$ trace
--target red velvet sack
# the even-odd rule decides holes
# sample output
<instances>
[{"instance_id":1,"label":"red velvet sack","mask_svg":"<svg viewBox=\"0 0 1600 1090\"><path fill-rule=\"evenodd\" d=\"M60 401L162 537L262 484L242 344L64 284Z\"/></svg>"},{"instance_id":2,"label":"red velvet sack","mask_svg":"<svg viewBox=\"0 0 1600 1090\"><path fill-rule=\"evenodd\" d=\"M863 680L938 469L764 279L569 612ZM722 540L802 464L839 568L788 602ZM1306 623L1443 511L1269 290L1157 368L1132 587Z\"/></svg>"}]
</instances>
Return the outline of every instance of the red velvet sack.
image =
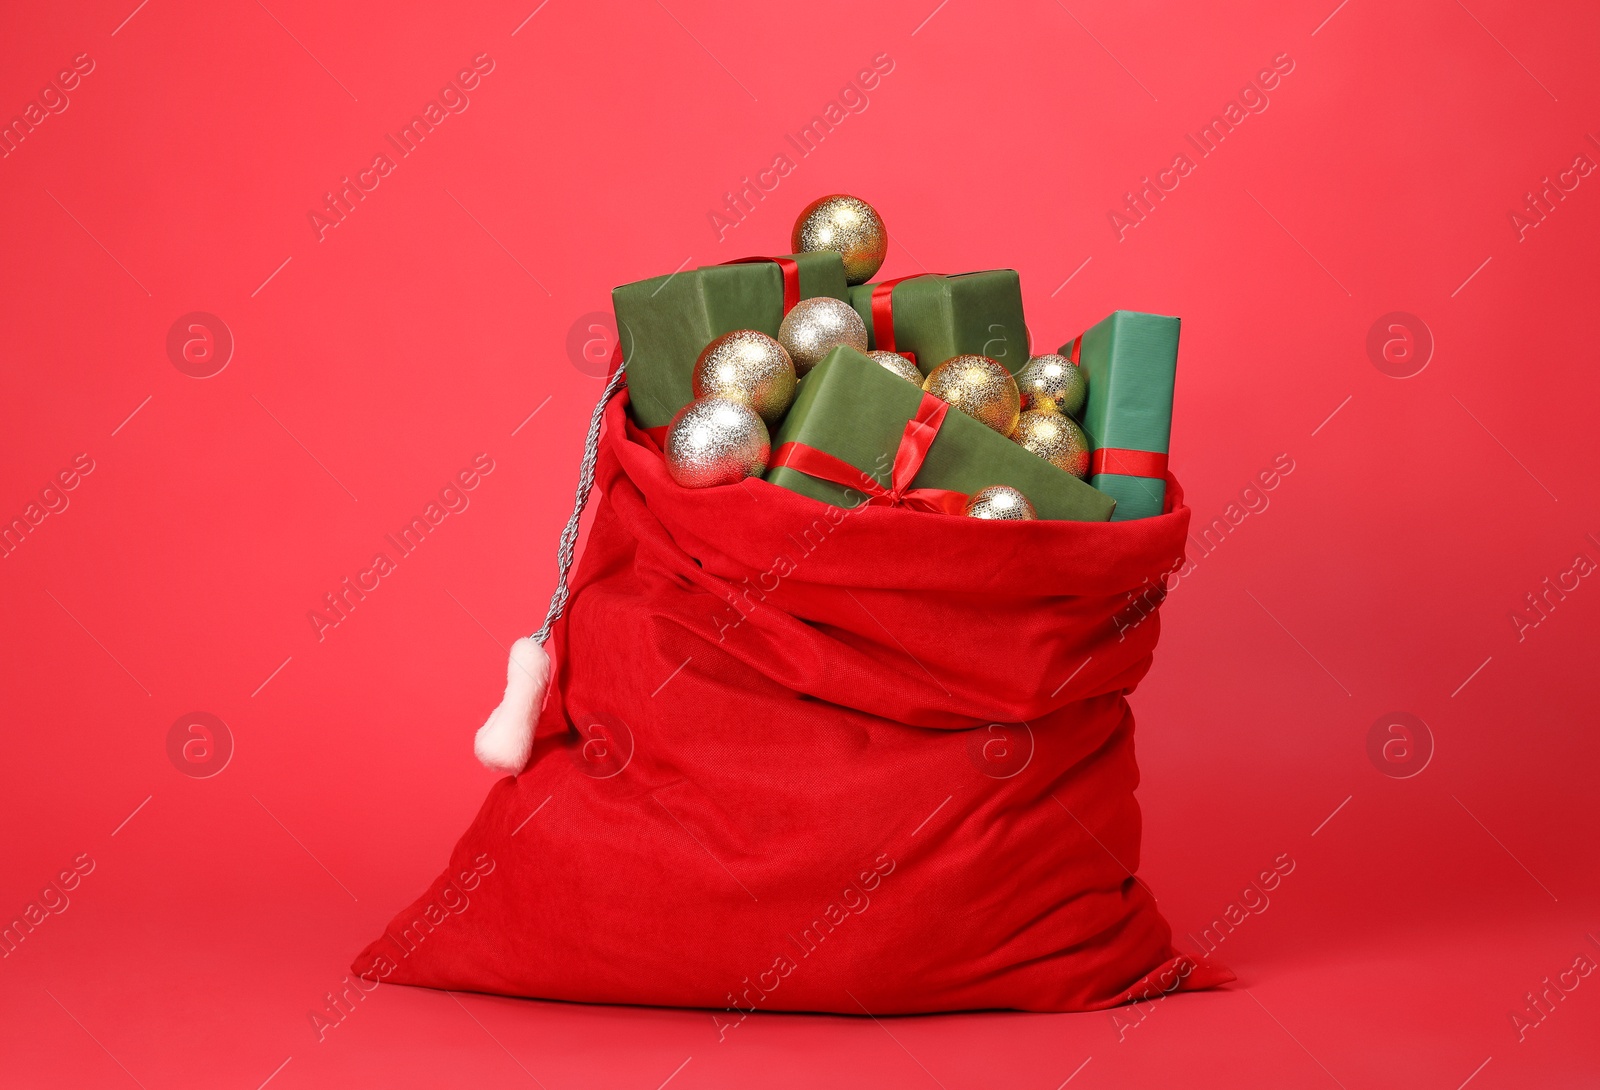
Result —
<instances>
[{"instance_id":1,"label":"red velvet sack","mask_svg":"<svg viewBox=\"0 0 1600 1090\"><path fill-rule=\"evenodd\" d=\"M527 771L495 785L441 877L355 960L355 972L371 980L553 999L715 1008L724 1033L750 1010L904 1013L986 1008L1062 1011L1093 1009L1232 980L1226 969L1176 953L1149 889L1138 880L1140 821L1129 692L1149 667L1160 620L1113 620L1145 578L1181 555L1190 511L1125 523L995 522L876 505L842 511L760 481L695 491L674 484L653 442L630 423L620 396L608 406L596 477L603 493L563 618L548 644L557 665Z\"/></svg>"}]
</instances>

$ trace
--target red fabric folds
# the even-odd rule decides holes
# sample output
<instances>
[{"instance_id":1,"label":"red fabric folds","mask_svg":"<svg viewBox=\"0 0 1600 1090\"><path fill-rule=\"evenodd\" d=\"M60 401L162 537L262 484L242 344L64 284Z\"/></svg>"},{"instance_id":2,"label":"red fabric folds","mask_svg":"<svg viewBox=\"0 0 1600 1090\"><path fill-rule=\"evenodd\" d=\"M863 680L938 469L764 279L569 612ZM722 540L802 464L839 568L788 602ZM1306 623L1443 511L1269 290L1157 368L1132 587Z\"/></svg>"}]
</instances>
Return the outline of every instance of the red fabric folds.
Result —
<instances>
[{"instance_id":1,"label":"red fabric folds","mask_svg":"<svg viewBox=\"0 0 1600 1090\"><path fill-rule=\"evenodd\" d=\"M1227 969L1177 953L1150 891L1138 878L1140 826L1132 716L1125 698L1150 666L1160 613L1128 624L1129 594L1180 556L1190 515L1175 487L1172 514L1124 523L994 522L875 504L837 510L758 480L695 492L673 484L655 446L626 419L624 395L608 406L596 479L604 494L550 650L557 665L526 772L497 782L440 876L353 963L367 979L551 999L709 1007L724 1038L753 1010L901 1013L990 1008L1059 1011L1093 1009L1232 980Z\"/></svg>"}]
</instances>

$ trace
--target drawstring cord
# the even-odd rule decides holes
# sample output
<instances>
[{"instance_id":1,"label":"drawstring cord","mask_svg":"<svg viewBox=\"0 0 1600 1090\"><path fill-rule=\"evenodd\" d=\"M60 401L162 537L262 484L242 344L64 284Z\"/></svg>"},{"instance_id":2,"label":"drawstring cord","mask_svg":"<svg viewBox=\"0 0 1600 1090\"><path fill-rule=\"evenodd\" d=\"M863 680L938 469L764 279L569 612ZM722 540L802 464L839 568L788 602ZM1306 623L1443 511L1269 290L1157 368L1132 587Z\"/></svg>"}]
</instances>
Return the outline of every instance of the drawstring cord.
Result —
<instances>
[{"instance_id":1,"label":"drawstring cord","mask_svg":"<svg viewBox=\"0 0 1600 1090\"><path fill-rule=\"evenodd\" d=\"M560 536L557 556L558 576L543 625L531 638L541 645L547 641L555 622L562 616L568 601L568 580L574 557L582 514L593 486L600 432L605 408L625 380L625 365L621 358L620 341L614 359L616 366L593 412L587 433L573 509Z\"/></svg>"}]
</instances>

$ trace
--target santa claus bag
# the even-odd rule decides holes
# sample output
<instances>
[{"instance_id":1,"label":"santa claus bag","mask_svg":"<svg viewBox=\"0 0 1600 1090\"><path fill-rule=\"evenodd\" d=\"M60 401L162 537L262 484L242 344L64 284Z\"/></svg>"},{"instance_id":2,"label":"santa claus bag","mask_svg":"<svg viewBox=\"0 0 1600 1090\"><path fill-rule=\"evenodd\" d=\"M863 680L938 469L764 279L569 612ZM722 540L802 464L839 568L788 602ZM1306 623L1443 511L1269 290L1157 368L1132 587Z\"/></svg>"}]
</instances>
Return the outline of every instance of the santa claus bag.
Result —
<instances>
[{"instance_id":1,"label":"santa claus bag","mask_svg":"<svg viewBox=\"0 0 1600 1090\"><path fill-rule=\"evenodd\" d=\"M594 479L602 494L565 610L547 645L556 664L525 771L497 782L435 882L356 958L354 971L370 980L558 1000L713 1008L722 1032L756 1010L889 1014L991 1008L1057 1012L1095 1009L1232 980L1227 969L1176 952L1150 889L1137 877L1141 824L1133 718L1126 697L1149 668L1160 625L1148 579L1181 556L1190 514L1175 486L1170 513L1130 522L987 521L875 503L837 509L759 480L692 491L672 482L658 446L626 417L624 392L607 404Z\"/></svg>"}]
</instances>

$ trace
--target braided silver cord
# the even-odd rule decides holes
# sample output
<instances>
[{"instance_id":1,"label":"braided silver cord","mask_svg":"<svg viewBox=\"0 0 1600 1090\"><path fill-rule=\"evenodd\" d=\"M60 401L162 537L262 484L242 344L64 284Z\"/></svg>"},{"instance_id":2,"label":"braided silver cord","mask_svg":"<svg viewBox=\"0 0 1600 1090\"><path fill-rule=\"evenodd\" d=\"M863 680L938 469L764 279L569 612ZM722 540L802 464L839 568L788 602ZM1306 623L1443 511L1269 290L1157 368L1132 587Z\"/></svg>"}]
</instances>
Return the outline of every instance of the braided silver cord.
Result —
<instances>
[{"instance_id":1,"label":"braided silver cord","mask_svg":"<svg viewBox=\"0 0 1600 1090\"><path fill-rule=\"evenodd\" d=\"M548 640L553 626L563 613L568 600L568 578L573 561L582 513L593 485L600 431L605 407L624 382L625 366L618 364L593 411L586 439L573 510L560 536L558 551L558 578L543 625L531 638L542 645Z\"/></svg>"}]
</instances>

